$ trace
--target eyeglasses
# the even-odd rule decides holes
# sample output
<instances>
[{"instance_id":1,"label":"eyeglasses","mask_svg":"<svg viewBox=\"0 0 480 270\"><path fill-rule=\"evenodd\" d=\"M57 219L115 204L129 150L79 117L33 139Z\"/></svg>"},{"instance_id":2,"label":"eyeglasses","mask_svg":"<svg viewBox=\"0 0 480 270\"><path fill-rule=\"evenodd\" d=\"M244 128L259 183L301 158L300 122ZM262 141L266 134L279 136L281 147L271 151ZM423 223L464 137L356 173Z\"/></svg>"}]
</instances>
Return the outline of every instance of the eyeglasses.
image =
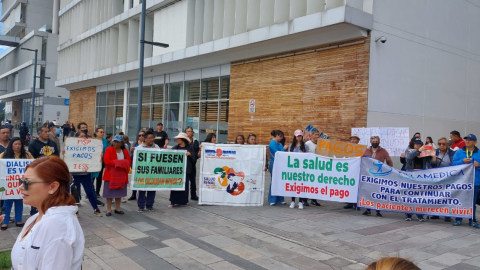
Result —
<instances>
[{"instance_id":1,"label":"eyeglasses","mask_svg":"<svg viewBox=\"0 0 480 270\"><path fill-rule=\"evenodd\" d=\"M438 143L439 146L444 145L445 145L446 147L447 143Z\"/></svg>"},{"instance_id":2,"label":"eyeglasses","mask_svg":"<svg viewBox=\"0 0 480 270\"><path fill-rule=\"evenodd\" d=\"M27 181L24 179L19 179L19 185L20 187L23 183L24 187L24 188L27 192L29 190L29 186L35 183L49 183L47 182L35 182Z\"/></svg>"},{"instance_id":3,"label":"eyeglasses","mask_svg":"<svg viewBox=\"0 0 480 270\"><path fill-rule=\"evenodd\" d=\"M138 137L144 137L144 134L138 134Z\"/></svg>"}]
</instances>

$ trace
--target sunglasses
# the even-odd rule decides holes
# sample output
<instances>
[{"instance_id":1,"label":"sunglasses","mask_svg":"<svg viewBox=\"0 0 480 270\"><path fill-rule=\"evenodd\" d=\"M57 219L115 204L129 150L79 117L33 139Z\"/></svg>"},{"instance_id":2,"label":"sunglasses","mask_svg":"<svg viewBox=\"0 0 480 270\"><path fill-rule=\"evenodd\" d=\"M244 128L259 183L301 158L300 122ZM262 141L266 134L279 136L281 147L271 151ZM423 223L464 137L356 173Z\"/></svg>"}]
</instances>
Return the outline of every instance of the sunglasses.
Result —
<instances>
[{"instance_id":1,"label":"sunglasses","mask_svg":"<svg viewBox=\"0 0 480 270\"><path fill-rule=\"evenodd\" d=\"M35 183L49 183L47 182L35 182L27 181L24 179L19 179L19 185L20 187L23 183L24 187L24 188L27 192L29 190L29 186Z\"/></svg>"},{"instance_id":2,"label":"sunglasses","mask_svg":"<svg viewBox=\"0 0 480 270\"><path fill-rule=\"evenodd\" d=\"M146 135L142 134L138 134L138 137L144 137Z\"/></svg>"},{"instance_id":3,"label":"sunglasses","mask_svg":"<svg viewBox=\"0 0 480 270\"><path fill-rule=\"evenodd\" d=\"M447 145L447 143L438 143L439 147L441 145Z\"/></svg>"}]
</instances>

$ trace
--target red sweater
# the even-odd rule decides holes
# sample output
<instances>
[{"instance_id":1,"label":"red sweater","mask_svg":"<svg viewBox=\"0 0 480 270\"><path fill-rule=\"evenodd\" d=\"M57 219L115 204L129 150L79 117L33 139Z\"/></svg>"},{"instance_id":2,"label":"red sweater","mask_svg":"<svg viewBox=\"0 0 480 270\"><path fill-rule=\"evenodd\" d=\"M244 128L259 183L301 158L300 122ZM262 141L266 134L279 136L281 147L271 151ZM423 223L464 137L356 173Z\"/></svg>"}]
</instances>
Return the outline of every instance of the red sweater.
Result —
<instances>
[{"instance_id":1,"label":"red sweater","mask_svg":"<svg viewBox=\"0 0 480 270\"><path fill-rule=\"evenodd\" d=\"M458 138L460 139L456 142L452 142L451 148L452 150L456 148L457 146L459 149L463 149L465 146L465 142L462 138Z\"/></svg>"},{"instance_id":2,"label":"red sweater","mask_svg":"<svg viewBox=\"0 0 480 270\"><path fill-rule=\"evenodd\" d=\"M110 181L110 177L111 173L110 170L114 165L114 161L118 159L116 151L113 146L106 148L104 158L105 168L103 177L103 181ZM123 149L124 159L129 161L130 162L131 160L128 151L125 149Z\"/></svg>"}]
</instances>

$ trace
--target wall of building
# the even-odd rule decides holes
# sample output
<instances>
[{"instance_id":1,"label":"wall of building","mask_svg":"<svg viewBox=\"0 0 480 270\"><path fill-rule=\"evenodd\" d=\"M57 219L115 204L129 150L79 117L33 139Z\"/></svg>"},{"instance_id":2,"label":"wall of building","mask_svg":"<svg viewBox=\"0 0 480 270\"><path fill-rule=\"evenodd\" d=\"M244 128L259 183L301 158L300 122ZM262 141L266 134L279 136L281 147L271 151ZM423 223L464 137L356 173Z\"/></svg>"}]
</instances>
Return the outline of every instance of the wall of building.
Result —
<instances>
[{"instance_id":1,"label":"wall of building","mask_svg":"<svg viewBox=\"0 0 480 270\"><path fill-rule=\"evenodd\" d=\"M372 40L383 35L389 40L385 43L371 42L371 55L368 112L368 126L404 126L410 128L410 135L421 131L423 140L426 136L432 136L434 140L444 136L448 138L450 130L458 130L463 135L469 133L480 135L480 31L480 0L468 0L450 1L446 0L432 1L409 0L405 1L387 0L373 2L374 29L371 33Z\"/></svg>"},{"instance_id":2,"label":"wall of building","mask_svg":"<svg viewBox=\"0 0 480 270\"><path fill-rule=\"evenodd\" d=\"M89 126L89 130L94 130L95 113L96 87L89 88L70 91L70 98L69 115L68 120L76 125L80 122L86 122Z\"/></svg>"},{"instance_id":3,"label":"wall of building","mask_svg":"<svg viewBox=\"0 0 480 270\"><path fill-rule=\"evenodd\" d=\"M42 26L47 25L51 26L52 22L53 12L53 0L48 1L42 0L29 0L25 10L25 18L27 26L25 30L27 34L34 30L39 30Z\"/></svg>"},{"instance_id":4,"label":"wall of building","mask_svg":"<svg viewBox=\"0 0 480 270\"><path fill-rule=\"evenodd\" d=\"M369 72L369 52L370 40L366 38L364 43L320 51L317 51L275 59L238 65L232 64L231 68L230 83L229 131L228 136L229 141L234 141L237 134L243 134L246 138L250 132L257 135L257 143L268 144L271 139L270 132L275 129L279 129L285 132L287 142L291 142L293 132L297 129L305 130L308 126L312 126L329 135L331 139L340 140L346 140L349 136L352 127L365 126L367 122L367 99ZM256 100L256 113L249 113L249 102L252 98Z\"/></svg>"},{"instance_id":5,"label":"wall of building","mask_svg":"<svg viewBox=\"0 0 480 270\"><path fill-rule=\"evenodd\" d=\"M22 105L22 101L20 100L16 100L12 101L12 113L11 117L12 125L18 125L21 123Z\"/></svg>"}]
</instances>

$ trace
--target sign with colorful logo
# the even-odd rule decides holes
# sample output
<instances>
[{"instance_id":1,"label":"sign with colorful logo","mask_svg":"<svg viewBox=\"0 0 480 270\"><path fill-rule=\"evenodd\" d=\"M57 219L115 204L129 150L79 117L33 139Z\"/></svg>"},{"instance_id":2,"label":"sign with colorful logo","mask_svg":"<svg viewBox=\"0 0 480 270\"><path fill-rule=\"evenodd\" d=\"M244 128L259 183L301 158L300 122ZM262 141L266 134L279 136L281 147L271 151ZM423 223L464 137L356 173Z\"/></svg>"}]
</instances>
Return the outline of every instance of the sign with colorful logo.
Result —
<instances>
[{"instance_id":1,"label":"sign with colorful logo","mask_svg":"<svg viewBox=\"0 0 480 270\"><path fill-rule=\"evenodd\" d=\"M362 158L358 198L358 207L384 211L389 211L414 214L421 214L450 217L471 218L473 214L474 178L474 169L473 164L469 164L424 170L410 171L403 171L395 169L374 159L368 158Z\"/></svg>"},{"instance_id":2,"label":"sign with colorful logo","mask_svg":"<svg viewBox=\"0 0 480 270\"><path fill-rule=\"evenodd\" d=\"M64 160L68 167L70 172L100 172L102 167L102 160L103 144L102 140L93 138L88 139L71 137L66 139L65 144L65 149Z\"/></svg>"},{"instance_id":3,"label":"sign with colorful logo","mask_svg":"<svg viewBox=\"0 0 480 270\"><path fill-rule=\"evenodd\" d=\"M352 203L357 201L358 185L358 180L360 169L361 158L337 158L325 157L310 153L286 152L281 152L277 151L275 155L275 160L272 173L272 185L271 187L272 195L279 196L295 197Z\"/></svg>"},{"instance_id":4,"label":"sign with colorful logo","mask_svg":"<svg viewBox=\"0 0 480 270\"><path fill-rule=\"evenodd\" d=\"M132 172L131 190L161 191L162 190L185 190L187 158L185 150L157 149L145 149L135 149L134 154Z\"/></svg>"},{"instance_id":5,"label":"sign with colorful logo","mask_svg":"<svg viewBox=\"0 0 480 270\"><path fill-rule=\"evenodd\" d=\"M22 199L22 195L19 186L19 180L23 178L25 173L25 167L34 160L18 159L0 159L0 200L15 199Z\"/></svg>"},{"instance_id":6,"label":"sign with colorful logo","mask_svg":"<svg viewBox=\"0 0 480 270\"><path fill-rule=\"evenodd\" d=\"M263 206L264 184L265 173L264 175L266 150L265 146L255 145L233 145L203 143L202 146L200 177L199 175L200 193L199 204L216 205L247 206Z\"/></svg>"}]
</instances>

